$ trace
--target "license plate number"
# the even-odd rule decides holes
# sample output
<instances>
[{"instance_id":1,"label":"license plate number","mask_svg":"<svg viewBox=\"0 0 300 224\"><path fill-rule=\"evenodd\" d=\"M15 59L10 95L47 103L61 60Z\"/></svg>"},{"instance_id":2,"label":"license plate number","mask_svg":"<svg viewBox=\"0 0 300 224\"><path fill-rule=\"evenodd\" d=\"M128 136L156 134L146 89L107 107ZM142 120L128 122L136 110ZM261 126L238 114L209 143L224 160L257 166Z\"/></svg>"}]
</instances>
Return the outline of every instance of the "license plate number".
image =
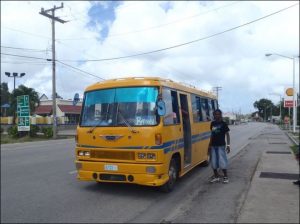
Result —
<instances>
[{"instance_id":1,"label":"license plate number","mask_svg":"<svg viewBox=\"0 0 300 224\"><path fill-rule=\"evenodd\" d=\"M104 165L104 170L109 171L117 171L118 170L118 166L116 165Z\"/></svg>"}]
</instances>

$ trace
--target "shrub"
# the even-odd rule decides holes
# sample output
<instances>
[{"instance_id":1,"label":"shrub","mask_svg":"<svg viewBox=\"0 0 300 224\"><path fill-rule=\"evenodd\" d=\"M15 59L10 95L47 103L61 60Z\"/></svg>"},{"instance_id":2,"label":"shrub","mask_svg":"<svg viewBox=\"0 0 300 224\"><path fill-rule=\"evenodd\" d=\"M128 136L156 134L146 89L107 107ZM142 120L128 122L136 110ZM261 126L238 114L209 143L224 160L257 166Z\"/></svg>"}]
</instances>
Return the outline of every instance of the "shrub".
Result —
<instances>
[{"instance_id":1,"label":"shrub","mask_svg":"<svg viewBox=\"0 0 300 224\"><path fill-rule=\"evenodd\" d=\"M45 137L50 138L53 136L53 131L52 127L44 127L43 126L42 131Z\"/></svg>"},{"instance_id":2,"label":"shrub","mask_svg":"<svg viewBox=\"0 0 300 224\"><path fill-rule=\"evenodd\" d=\"M29 133L30 137L34 137L37 136L37 132L39 132L40 128L36 125L30 125L30 132Z\"/></svg>"},{"instance_id":3,"label":"shrub","mask_svg":"<svg viewBox=\"0 0 300 224\"><path fill-rule=\"evenodd\" d=\"M8 135L11 137L16 138L18 137L18 129L16 125L9 127L7 133L8 131Z\"/></svg>"}]
</instances>

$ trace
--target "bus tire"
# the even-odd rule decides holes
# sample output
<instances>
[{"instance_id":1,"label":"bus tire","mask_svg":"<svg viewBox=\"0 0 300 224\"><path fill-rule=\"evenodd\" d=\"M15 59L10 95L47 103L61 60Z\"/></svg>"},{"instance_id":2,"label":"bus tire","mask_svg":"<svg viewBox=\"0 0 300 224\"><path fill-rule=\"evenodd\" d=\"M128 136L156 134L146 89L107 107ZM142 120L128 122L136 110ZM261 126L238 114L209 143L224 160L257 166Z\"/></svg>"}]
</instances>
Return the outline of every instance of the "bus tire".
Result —
<instances>
[{"instance_id":1,"label":"bus tire","mask_svg":"<svg viewBox=\"0 0 300 224\"><path fill-rule=\"evenodd\" d=\"M178 177L178 169L177 164L175 158L172 158L170 164L168 173L169 175L169 180L163 185L160 188L162 191L167 193L172 191L174 188L176 181Z\"/></svg>"}]
</instances>

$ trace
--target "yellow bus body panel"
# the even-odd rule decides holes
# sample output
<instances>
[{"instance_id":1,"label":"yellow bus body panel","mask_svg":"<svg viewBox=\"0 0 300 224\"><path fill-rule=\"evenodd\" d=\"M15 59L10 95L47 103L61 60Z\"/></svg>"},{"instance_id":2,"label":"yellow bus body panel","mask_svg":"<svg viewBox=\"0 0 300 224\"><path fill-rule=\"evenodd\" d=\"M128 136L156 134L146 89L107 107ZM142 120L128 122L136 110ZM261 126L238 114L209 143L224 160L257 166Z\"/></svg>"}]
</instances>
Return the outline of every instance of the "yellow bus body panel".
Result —
<instances>
[{"instance_id":1,"label":"yellow bus body panel","mask_svg":"<svg viewBox=\"0 0 300 224\"><path fill-rule=\"evenodd\" d=\"M168 171L171 159L174 154L179 155L181 168L178 176L182 176L201 162L208 160L207 152L208 148L210 132L210 122L205 122L193 123L190 93L214 99L216 98L210 93L197 90L194 88L187 87L169 80L165 80L160 78L125 78L123 79L117 79L100 82L90 86L85 89L86 92L96 90L120 87L148 86L167 87L187 95L190 117L192 141L191 154L191 163L185 166L184 161L183 130L182 123L176 125L164 126L162 116L159 125L143 127L132 127L137 133L133 133L129 127L81 127L77 126L77 134L78 140L75 151L76 157L77 179L85 181L111 182L122 183L129 183L152 186L160 186L164 184L168 181ZM138 153L153 153L157 156L155 160L147 159L138 159ZM113 141L109 141L103 137L108 135L120 136L118 140ZM161 134L162 138L162 145L156 145L155 138L156 134ZM100 175L110 175L117 179L99 180ZM90 156L79 156L79 151L85 151L90 153ZM129 176L133 176L133 180L129 181ZM107 169L107 167L113 167L113 170ZM151 173L147 169L153 170Z\"/></svg>"}]
</instances>

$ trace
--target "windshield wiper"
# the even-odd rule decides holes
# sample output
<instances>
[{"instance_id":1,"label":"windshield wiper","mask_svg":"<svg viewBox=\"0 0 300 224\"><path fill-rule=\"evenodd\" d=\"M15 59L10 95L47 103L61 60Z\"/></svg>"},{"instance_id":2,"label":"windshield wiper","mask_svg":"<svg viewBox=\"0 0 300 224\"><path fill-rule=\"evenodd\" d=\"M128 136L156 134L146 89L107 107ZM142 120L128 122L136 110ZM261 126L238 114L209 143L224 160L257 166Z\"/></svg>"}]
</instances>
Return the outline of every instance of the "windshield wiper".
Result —
<instances>
[{"instance_id":1,"label":"windshield wiper","mask_svg":"<svg viewBox=\"0 0 300 224\"><path fill-rule=\"evenodd\" d=\"M118 108L117 112L121 117L123 121L123 122L128 128L132 133L137 133L140 131L135 130L124 117L121 112L119 108Z\"/></svg>"},{"instance_id":2,"label":"windshield wiper","mask_svg":"<svg viewBox=\"0 0 300 224\"><path fill-rule=\"evenodd\" d=\"M94 129L104 120L99 120L98 122L87 131L87 133L93 133Z\"/></svg>"}]
</instances>

